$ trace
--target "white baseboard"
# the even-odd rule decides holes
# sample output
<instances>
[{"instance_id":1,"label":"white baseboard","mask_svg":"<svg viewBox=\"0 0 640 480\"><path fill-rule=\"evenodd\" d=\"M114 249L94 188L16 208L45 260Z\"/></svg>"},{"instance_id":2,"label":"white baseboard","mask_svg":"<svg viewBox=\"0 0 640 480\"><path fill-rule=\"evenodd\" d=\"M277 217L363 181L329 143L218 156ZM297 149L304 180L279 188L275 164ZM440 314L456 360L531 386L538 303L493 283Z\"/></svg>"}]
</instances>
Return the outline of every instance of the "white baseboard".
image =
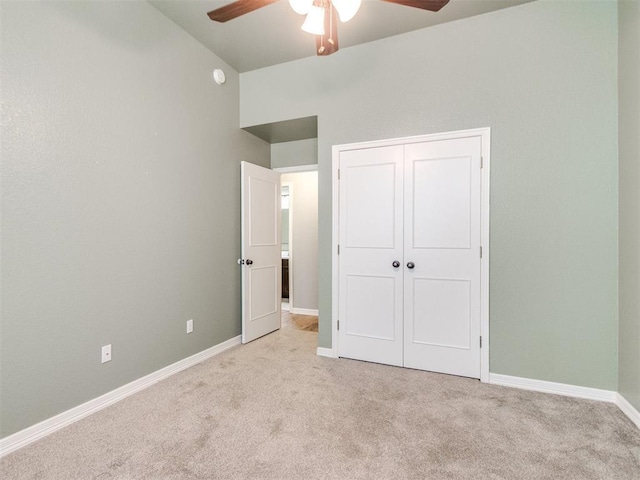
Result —
<instances>
[{"instance_id":1,"label":"white baseboard","mask_svg":"<svg viewBox=\"0 0 640 480\"><path fill-rule=\"evenodd\" d=\"M0 440L0 458L14 451L38 440L77 421L109 406L164 379L233 347L241 343L241 336L237 336L219 344L172 364L89 401L11 435Z\"/></svg>"},{"instance_id":2,"label":"white baseboard","mask_svg":"<svg viewBox=\"0 0 640 480\"><path fill-rule=\"evenodd\" d=\"M318 309L314 309L294 308L290 308L290 313L294 314L318 316Z\"/></svg>"},{"instance_id":3,"label":"white baseboard","mask_svg":"<svg viewBox=\"0 0 640 480\"><path fill-rule=\"evenodd\" d=\"M586 399L616 403L618 392L593 388L545 381L511 376L499 374L489 373L489 383L497 385L512 387L534 391L561 395Z\"/></svg>"},{"instance_id":4,"label":"white baseboard","mask_svg":"<svg viewBox=\"0 0 640 480\"><path fill-rule=\"evenodd\" d=\"M317 355L319 356L333 358L337 358L332 348L318 347L317 348Z\"/></svg>"},{"instance_id":5,"label":"white baseboard","mask_svg":"<svg viewBox=\"0 0 640 480\"><path fill-rule=\"evenodd\" d=\"M636 409L619 393L617 393L616 403L622 412L640 429L640 412Z\"/></svg>"}]
</instances>

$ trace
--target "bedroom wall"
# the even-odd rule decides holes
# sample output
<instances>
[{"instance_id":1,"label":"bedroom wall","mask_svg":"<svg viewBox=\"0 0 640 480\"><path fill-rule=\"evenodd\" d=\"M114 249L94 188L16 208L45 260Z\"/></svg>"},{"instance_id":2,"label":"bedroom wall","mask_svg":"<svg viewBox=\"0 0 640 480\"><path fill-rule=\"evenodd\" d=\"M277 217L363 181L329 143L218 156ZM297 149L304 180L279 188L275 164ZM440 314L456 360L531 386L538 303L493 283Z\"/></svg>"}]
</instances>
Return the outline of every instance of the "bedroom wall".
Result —
<instances>
[{"instance_id":1,"label":"bedroom wall","mask_svg":"<svg viewBox=\"0 0 640 480\"><path fill-rule=\"evenodd\" d=\"M619 391L636 410L640 411L640 0L620 0L619 5L619 140L620 174L619 219L620 225L619 242L620 298L619 355Z\"/></svg>"},{"instance_id":2,"label":"bedroom wall","mask_svg":"<svg viewBox=\"0 0 640 480\"><path fill-rule=\"evenodd\" d=\"M332 347L331 316L331 145L481 127L492 128L490 284L490 371L497 373L611 390L617 390L618 295L617 206L618 201L617 132L617 7L614 1L563 2L542 0L342 50L326 58L309 58L241 74L240 114L242 127L318 114L320 320L319 347Z\"/></svg>"},{"instance_id":3,"label":"bedroom wall","mask_svg":"<svg viewBox=\"0 0 640 480\"><path fill-rule=\"evenodd\" d=\"M317 159L318 155L317 150L318 144L316 138L271 144L271 168L278 168L293 167L316 164L318 163Z\"/></svg>"},{"instance_id":4,"label":"bedroom wall","mask_svg":"<svg viewBox=\"0 0 640 480\"><path fill-rule=\"evenodd\" d=\"M270 146L238 128L239 75L146 2L0 2L1 16L2 124L1 207L2 257L0 419L2 438L175 362L240 334L240 273L236 263L240 251L239 166L241 159L269 166ZM224 68L228 82L221 87L211 81L212 68ZM112 362L100 364L101 345L112 344ZM185 334L186 320L194 319L194 333Z\"/></svg>"}]
</instances>

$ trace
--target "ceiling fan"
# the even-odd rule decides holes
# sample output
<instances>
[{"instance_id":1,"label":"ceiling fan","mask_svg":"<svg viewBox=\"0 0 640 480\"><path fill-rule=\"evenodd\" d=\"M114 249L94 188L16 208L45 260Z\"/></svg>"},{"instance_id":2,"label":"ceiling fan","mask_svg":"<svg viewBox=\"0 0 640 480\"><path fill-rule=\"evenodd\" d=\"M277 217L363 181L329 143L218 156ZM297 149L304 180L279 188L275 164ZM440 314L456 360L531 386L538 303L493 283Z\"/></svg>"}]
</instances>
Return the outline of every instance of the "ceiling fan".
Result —
<instances>
[{"instance_id":1,"label":"ceiling fan","mask_svg":"<svg viewBox=\"0 0 640 480\"><path fill-rule=\"evenodd\" d=\"M295 13L307 16L301 28L306 32L316 35L316 49L317 55L322 56L330 55L338 50L337 24L338 18L342 22L347 22L355 15L360 7L362 0L288 0ZM219 22L226 22L278 1L279 0L238 0L209 12L208 15L211 20ZM381 0L388 2L436 12L447 4L450 0Z\"/></svg>"}]
</instances>

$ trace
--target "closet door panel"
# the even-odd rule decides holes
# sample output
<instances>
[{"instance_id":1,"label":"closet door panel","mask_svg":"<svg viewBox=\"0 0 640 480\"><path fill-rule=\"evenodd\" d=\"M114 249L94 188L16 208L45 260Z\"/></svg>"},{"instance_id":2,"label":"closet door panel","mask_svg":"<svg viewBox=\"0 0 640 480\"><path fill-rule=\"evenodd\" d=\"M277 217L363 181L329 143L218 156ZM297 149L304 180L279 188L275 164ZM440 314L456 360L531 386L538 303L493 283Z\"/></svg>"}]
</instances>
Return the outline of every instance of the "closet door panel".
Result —
<instances>
[{"instance_id":1,"label":"closet door panel","mask_svg":"<svg viewBox=\"0 0 640 480\"><path fill-rule=\"evenodd\" d=\"M404 365L408 367L477 378L480 376L480 198L480 163L481 145L479 136L466 138L409 144L405 147L404 255L405 263L412 262L415 266L411 270L405 266L404 321Z\"/></svg>"},{"instance_id":2,"label":"closet door panel","mask_svg":"<svg viewBox=\"0 0 640 480\"><path fill-rule=\"evenodd\" d=\"M346 232L344 246L348 248L367 249L393 249L396 245L396 230L397 226L396 209L398 201L396 180L397 166L395 162L383 160L382 163L367 165L350 165L343 168L346 187L346 199L344 212Z\"/></svg>"},{"instance_id":3,"label":"closet door panel","mask_svg":"<svg viewBox=\"0 0 640 480\"><path fill-rule=\"evenodd\" d=\"M413 224L412 243L414 248L470 248L471 238L470 226L471 210L470 188L471 178L471 158L467 156L455 158L442 158L417 160L412 163L413 200L412 218L408 219Z\"/></svg>"},{"instance_id":4,"label":"closet door panel","mask_svg":"<svg viewBox=\"0 0 640 480\"><path fill-rule=\"evenodd\" d=\"M393 260L402 261L403 236L402 225L403 179L402 174L403 146L392 146L340 152L340 196L339 315L338 356L402 366L403 344L402 328L403 286L402 268L393 268Z\"/></svg>"},{"instance_id":5,"label":"closet door panel","mask_svg":"<svg viewBox=\"0 0 640 480\"><path fill-rule=\"evenodd\" d=\"M466 280L435 278L413 278L414 310L418 312L428 312L428 315L413 317L413 342L417 344L464 349L470 349L470 282Z\"/></svg>"},{"instance_id":6,"label":"closet door panel","mask_svg":"<svg viewBox=\"0 0 640 480\"><path fill-rule=\"evenodd\" d=\"M396 298L396 280L393 276L367 275L355 275L351 274L346 276L346 320L344 326L346 335L391 341L397 340L396 335L395 323L388 320L395 317Z\"/></svg>"}]
</instances>

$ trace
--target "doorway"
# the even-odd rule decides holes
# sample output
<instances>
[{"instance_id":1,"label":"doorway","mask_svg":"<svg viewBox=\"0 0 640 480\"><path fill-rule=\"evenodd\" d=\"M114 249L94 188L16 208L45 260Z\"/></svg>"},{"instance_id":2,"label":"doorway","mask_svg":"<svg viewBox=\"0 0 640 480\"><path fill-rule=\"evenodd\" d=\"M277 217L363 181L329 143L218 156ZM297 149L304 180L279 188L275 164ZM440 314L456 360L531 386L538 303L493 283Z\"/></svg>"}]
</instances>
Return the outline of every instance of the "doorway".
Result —
<instances>
[{"instance_id":1,"label":"doorway","mask_svg":"<svg viewBox=\"0 0 640 480\"><path fill-rule=\"evenodd\" d=\"M303 167L273 169L281 173L282 261L282 307L292 315L318 315L318 199L317 164Z\"/></svg>"}]
</instances>

